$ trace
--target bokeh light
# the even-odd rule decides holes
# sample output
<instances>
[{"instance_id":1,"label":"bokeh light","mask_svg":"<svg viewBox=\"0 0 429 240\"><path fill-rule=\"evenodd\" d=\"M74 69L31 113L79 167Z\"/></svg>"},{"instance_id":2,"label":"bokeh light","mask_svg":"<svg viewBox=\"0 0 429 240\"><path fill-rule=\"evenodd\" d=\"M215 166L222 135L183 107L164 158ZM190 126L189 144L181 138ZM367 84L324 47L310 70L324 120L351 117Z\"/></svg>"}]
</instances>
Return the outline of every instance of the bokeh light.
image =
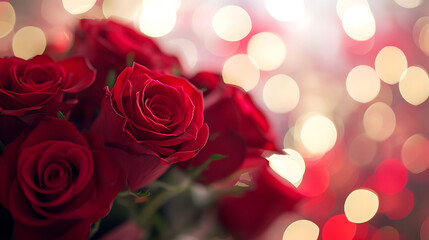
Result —
<instances>
[{"instance_id":1,"label":"bokeh light","mask_svg":"<svg viewBox=\"0 0 429 240\"><path fill-rule=\"evenodd\" d=\"M404 188L397 193L393 194L383 194L383 193L379 195L380 201L380 207L379 212L385 214L389 219L394 220L399 220L404 218L408 216L414 208L415 203L415 199L413 194L408 188Z\"/></svg>"},{"instance_id":2,"label":"bokeh light","mask_svg":"<svg viewBox=\"0 0 429 240\"><path fill-rule=\"evenodd\" d=\"M402 7L407 8L415 8L419 6L423 1L424 0L394 0L396 3Z\"/></svg>"},{"instance_id":3,"label":"bokeh light","mask_svg":"<svg viewBox=\"0 0 429 240\"><path fill-rule=\"evenodd\" d=\"M306 169L304 176L301 183L298 188L298 191L305 196L309 197L313 197L318 196L324 193L327 189L329 185L330 180L329 175L329 173L326 168L325 168L321 166L307 166Z\"/></svg>"},{"instance_id":4,"label":"bokeh light","mask_svg":"<svg viewBox=\"0 0 429 240\"><path fill-rule=\"evenodd\" d=\"M374 17L371 11L368 7L358 4L352 5L347 8L341 18L344 30L349 37L355 40L360 41L365 41L371 38L375 34L376 26Z\"/></svg>"},{"instance_id":5,"label":"bokeh light","mask_svg":"<svg viewBox=\"0 0 429 240\"><path fill-rule=\"evenodd\" d=\"M374 99L378 94L380 90L380 81L378 75L372 67L365 65L359 65L351 70L348 75L346 81L346 88L349 95L355 100L362 103L367 103Z\"/></svg>"},{"instance_id":6,"label":"bokeh light","mask_svg":"<svg viewBox=\"0 0 429 240\"><path fill-rule=\"evenodd\" d=\"M40 28L32 26L27 26L18 30L15 34L13 38L12 44L12 48L15 56L25 59L28 59L43 53L46 47L47 42L46 41L46 37L44 33Z\"/></svg>"},{"instance_id":7,"label":"bokeh light","mask_svg":"<svg viewBox=\"0 0 429 240\"><path fill-rule=\"evenodd\" d=\"M420 67L415 66L411 66L404 72L399 82L399 89L402 97L409 103L413 105L418 105L424 102L429 96L429 77L425 70Z\"/></svg>"},{"instance_id":8,"label":"bokeh light","mask_svg":"<svg viewBox=\"0 0 429 240\"><path fill-rule=\"evenodd\" d=\"M243 54L239 54L231 57L224 63L222 71L222 76L225 83L236 85L242 87L245 91L249 91L255 87L259 81L260 73L256 63L252 58L247 55Z\"/></svg>"},{"instance_id":9,"label":"bokeh light","mask_svg":"<svg viewBox=\"0 0 429 240\"><path fill-rule=\"evenodd\" d=\"M263 91L263 96L264 102L268 108L272 111L276 113L285 113L290 111L294 109L297 105L299 101L300 95L299 88L297 84L294 79L289 76L283 74L279 74L274 76L267 80L264 86Z\"/></svg>"},{"instance_id":10,"label":"bokeh light","mask_svg":"<svg viewBox=\"0 0 429 240\"><path fill-rule=\"evenodd\" d=\"M80 14L84 13L88 11L95 5L96 1L97 0L62 0L63 6L66 11L72 14Z\"/></svg>"},{"instance_id":11,"label":"bokeh light","mask_svg":"<svg viewBox=\"0 0 429 240\"><path fill-rule=\"evenodd\" d=\"M317 240L319 235L319 227L314 223L308 220L297 220L288 226L285 231L283 235L283 240Z\"/></svg>"},{"instance_id":12,"label":"bokeh light","mask_svg":"<svg viewBox=\"0 0 429 240\"><path fill-rule=\"evenodd\" d=\"M305 8L303 0L265 0L265 6L269 14L274 18L280 21L292 21L297 19L301 17L304 13Z\"/></svg>"},{"instance_id":13,"label":"bokeh light","mask_svg":"<svg viewBox=\"0 0 429 240\"><path fill-rule=\"evenodd\" d=\"M289 155L274 154L266 158L269 162L269 166L279 175L288 181L292 183L295 187L299 186L302 180L305 170L305 164L303 159L301 155L297 152L291 149L285 149L285 153Z\"/></svg>"},{"instance_id":14,"label":"bokeh light","mask_svg":"<svg viewBox=\"0 0 429 240\"><path fill-rule=\"evenodd\" d=\"M407 59L405 55L402 50L394 46L387 46L380 50L376 57L375 62L375 68L382 81L383 81L389 84L394 84L399 82L402 75L406 70L408 66Z\"/></svg>"},{"instance_id":15,"label":"bokeh light","mask_svg":"<svg viewBox=\"0 0 429 240\"><path fill-rule=\"evenodd\" d=\"M104 0L103 3L102 8L103 14L105 18L109 18L111 17L125 20L129 21L133 21L137 19L138 17L139 9L141 8L142 0L128 0L126 4L121 0Z\"/></svg>"},{"instance_id":16,"label":"bokeh light","mask_svg":"<svg viewBox=\"0 0 429 240\"><path fill-rule=\"evenodd\" d=\"M400 240L400 236L399 233L394 227L390 226L384 226L376 231L372 237L372 240Z\"/></svg>"},{"instance_id":17,"label":"bokeh light","mask_svg":"<svg viewBox=\"0 0 429 240\"><path fill-rule=\"evenodd\" d=\"M386 104L382 102L378 102L371 105L365 112L363 119L363 125L367 136L374 140L379 141L383 141L392 135L396 125L396 118L394 113L392 109Z\"/></svg>"},{"instance_id":18,"label":"bokeh light","mask_svg":"<svg viewBox=\"0 0 429 240\"><path fill-rule=\"evenodd\" d=\"M192 72L196 65L198 60L198 51L194 43L191 41L187 39L182 38L178 38L176 39L172 39L168 41L167 42L165 50L176 55L179 59L182 65L182 66L187 73Z\"/></svg>"},{"instance_id":19,"label":"bokeh light","mask_svg":"<svg viewBox=\"0 0 429 240\"><path fill-rule=\"evenodd\" d=\"M374 174L376 181L378 191L388 194L393 194L397 193L403 189L407 183L408 175L407 169L405 167L400 161L393 159L388 159L380 163L375 170Z\"/></svg>"},{"instance_id":20,"label":"bokeh light","mask_svg":"<svg viewBox=\"0 0 429 240\"><path fill-rule=\"evenodd\" d=\"M423 222L420 229L420 239L423 240L429 240L429 217L427 217Z\"/></svg>"},{"instance_id":21,"label":"bokeh light","mask_svg":"<svg viewBox=\"0 0 429 240\"><path fill-rule=\"evenodd\" d=\"M377 212L379 205L379 200L377 194L371 190L367 189L357 189L350 193L347 198L345 202L344 207L345 214L347 218L350 222L357 223L363 223L368 221L374 217Z\"/></svg>"},{"instance_id":22,"label":"bokeh light","mask_svg":"<svg viewBox=\"0 0 429 240\"><path fill-rule=\"evenodd\" d=\"M238 6L234 5L228 5L218 10L215 14L212 21L212 25L215 32L219 37L227 41L238 41L242 39L248 35L252 27L251 19L248 13L242 8Z\"/></svg>"},{"instance_id":23,"label":"bokeh light","mask_svg":"<svg viewBox=\"0 0 429 240\"><path fill-rule=\"evenodd\" d=\"M333 217L328 220L323 227L322 234L322 239L325 240L352 240L356 232L356 224L354 223L349 222L344 214L340 214Z\"/></svg>"},{"instance_id":24,"label":"bokeh light","mask_svg":"<svg viewBox=\"0 0 429 240\"><path fill-rule=\"evenodd\" d=\"M9 34L13 29L15 25L16 19L15 11L12 5L8 2L0 2L0 38L1 38Z\"/></svg>"},{"instance_id":25,"label":"bokeh light","mask_svg":"<svg viewBox=\"0 0 429 240\"><path fill-rule=\"evenodd\" d=\"M264 32L253 35L249 42L247 47L247 51L248 55L252 57L257 62L258 66L261 70L270 71L275 69L279 67L284 61L286 57L286 46L282 39L277 35L273 33L269 32Z\"/></svg>"},{"instance_id":26,"label":"bokeh light","mask_svg":"<svg viewBox=\"0 0 429 240\"><path fill-rule=\"evenodd\" d=\"M422 172L426 170L429 166L429 142L426 137L421 134L414 134L405 141L402 147L401 154L401 159L406 168L411 172L417 174Z\"/></svg>"},{"instance_id":27,"label":"bokeh light","mask_svg":"<svg viewBox=\"0 0 429 240\"><path fill-rule=\"evenodd\" d=\"M336 128L334 124L331 120L324 116L320 115L314 115L306 120L303 125L301 130L300 137L303 144L306 149L311 153L315 155L321 155L325 153L331 149L335 145L337 138L337 132Z\"/></svg>"},{"instance_id":28,"label":"bokeh light","mask_svg":"<svg viewBox=\"0 0 429 240\"><path fill-rule=\"evenodd\" d=\"M373 140L368 137L364 134L360 134L353 138L353 139L349 145L348 152L348 154L351 160L355 163L360 166L364 166L370 164L374 159L376 155L377 151L377 143ZM362 149L366 149L363 152Z\"/></svg>"},{"instance_id":29,"label":"bokeh light","mask_svg":"<svg viewBox=\"0 0 429 240\"><path fill-rule=\"evenodd\" d=\"M166 0L164 1L148 0L150 1L144 1L142 5L142 10L140 14L139 26L141 32L151 37L161 37L166 35L171 32L174 27L176 23L176 10L177 6L173 4L167 4L171 1Z\"/></svg>"}]
</instances>

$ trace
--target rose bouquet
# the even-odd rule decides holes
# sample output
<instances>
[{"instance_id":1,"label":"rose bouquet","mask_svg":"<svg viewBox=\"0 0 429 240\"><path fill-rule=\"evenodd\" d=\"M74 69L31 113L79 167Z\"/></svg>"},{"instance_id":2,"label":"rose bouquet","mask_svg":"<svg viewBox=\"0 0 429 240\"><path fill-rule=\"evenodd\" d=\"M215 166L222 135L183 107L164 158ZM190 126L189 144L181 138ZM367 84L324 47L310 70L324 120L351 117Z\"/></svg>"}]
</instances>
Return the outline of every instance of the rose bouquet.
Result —
<instances>
[{"instance_id":1,"label":"rose bouquet","mask_svg":"<svg viewBox=\"0 0 429 240\"><path fill-rule=\"evenodd\" d=\"M110 20L95 20L83 19L75 30L75 41L68 58L55 61L46 55L40 55L28 60L12 57L0 58L0 138L1 142L0 169L0 195L2 230L0 237L22 239L177 239L183 236L191 236L197 239L215 239L232 237L236 239L257 239L283 213L291 210L301 197L288 182L271 170L265 157L269 154L282 152L276 147L274 135L264 115L253 102L251 96L241 89L224 83L219 75L209 72L201 72L193 76L184 75L177 57L164 54L153 40L136 32L131 28Z\"/></svg>"}]
</instances>

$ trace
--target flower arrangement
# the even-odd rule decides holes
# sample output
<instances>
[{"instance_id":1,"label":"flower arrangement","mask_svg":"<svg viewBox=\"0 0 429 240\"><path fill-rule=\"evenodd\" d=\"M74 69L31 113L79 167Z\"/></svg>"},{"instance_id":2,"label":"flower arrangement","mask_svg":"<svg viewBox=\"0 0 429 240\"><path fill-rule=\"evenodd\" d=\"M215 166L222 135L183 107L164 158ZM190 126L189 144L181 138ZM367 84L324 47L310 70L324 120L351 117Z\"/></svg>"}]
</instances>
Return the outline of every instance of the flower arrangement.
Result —
<instances>
[{"instance_id":1,"label":"flower arrangement","mask_svg":"<svg viewBox=\"0 0 429 240\"><path fill-rule=\"evenodd\" d=\"M9 235L17 239L171 239L191 231L197 239L218 239L233 236L237 239L255 239L281 214L291 210L302 197L291 184L270 169L265 158L267 153L280 153L267 120L248 94L238 87L224 83L217 73L201 72L191 76L183 76L178 58L163 53L153 40L136 32L132 28L111 20L97 20L83 19L75 31L75 41L67 58L56 61L47 55L38 55L28 60L12 57L0 58L0 138L1 142L0 169L0 204L10 215L11 222Z\"/></svg>"}]
</instances>

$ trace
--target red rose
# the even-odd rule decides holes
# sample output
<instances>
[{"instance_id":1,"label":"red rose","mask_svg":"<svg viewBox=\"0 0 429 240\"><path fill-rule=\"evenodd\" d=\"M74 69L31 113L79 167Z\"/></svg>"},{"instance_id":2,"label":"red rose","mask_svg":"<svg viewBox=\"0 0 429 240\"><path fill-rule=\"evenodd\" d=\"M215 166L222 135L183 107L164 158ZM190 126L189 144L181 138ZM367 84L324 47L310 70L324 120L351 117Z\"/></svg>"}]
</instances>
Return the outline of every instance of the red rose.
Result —
<instances>
[{"instance_id":1,"label":"red rose","mask_svg":"<svg viewBox=\"0 0 429 240\"><path fill-rule=\"evenodd\" d=\"M99 116L93 124L93 130L102 134L106 143L110 146L118 148L135 155L135 161L125 158L121 161L127 171L129 185L132 190L143 186L143 179L136 179L143 177L139 173L143 170L135 167L136 160L141 167L150 162L150 167L156 170L160 168L166 169L164 165L186 160L195 156L206 143L208 135L208 127L203 122L203 94L185 79L170 75L154 72L138 64L134 64L132 68L128 67L119 75L115 84L107 98Z\"/></svg>"},{"instance_id":2,"label":"red rose","mask_svg":"<svg viewBox=\"0 0 429 240\"><path fill-rule=\"evenodd\" d=\"M124 70L130 58L136 62L152 70L170 73L181 68L177 58L163 53L153 40L135 31L134 29L111 20L103 20L83 19L80 23L80 27L76 30L75 37L74 54L84 56L90 60L97 70L97 77L94 85L82 97L85 99L78 108L88 116L76 116L80 118L88 118L92 116L95 107L98 107L104 95L104 88L108 72L112 69L118 74Z\"/></svg>"},{"instance_id":3,"label":"red rose","mask_svg":"<svg viewBox=\"0 0 429 240\"><path fill-rule=\"evenodd\" d=\"M210 183L221 179L233 173L243 162L247 154L252 152L258 154L265 150L277 150L275 146L274 139L267 121L264 115L253 102L251 98L247 93L235 86L226 84L222 81L221 77L215 74L207 72L202 72L193 77L190 81L199 88L204 90L204 118L210 129L210 136L206 146L197 156L190 160L179 164L183 168L190 166L195 167L201 165L213 154L221 154L228 157L211 162L208 169L203 172L199 181L205 183Z\"/></svg>"},{"instance_id":4,"label":"red rose","mask_svg":"<svg viewBox=\"0 0 429 240\"><path fill-rule=\"evenodd\" d=\"M15 231L16 239L87 239L91 223L107 215L110 210L113 201L123 185L122 174L114 162L106 153L101 136L89 133L82 136L72 123L52 117L47 117L42 121L31 131L25 131L13 142L6 146L5 151L0 157L0 175L3 179L0 183L0 203L9 210L15 222Z\"/></svg>"},{"instance_id":5,"label":"red rose","mask_svg":"<svg viewBox=\"0 0 429 240\"><path fill-rule=\"evenodd\" d=\"M39 119L36 115L56 115L58 109L66 113L76 101L74 94L79 92L91 85L94 80L95 73L87 64L83 58L72 58L56 62L44 54L33 58L27 61L16 57L8 58L0 58L0 134L2 141L9 142L15 138L20 133L21 126L25 126L22 121L30 125L36 125ZM7 127L12 125L16 127L13 128Z\"/></svg>"},{"instance_id":6,"label":"red rose","mask_svg":"<svg viewBox=\"0 0 429 240\"><path fill-rule=\"evenodd\" d=\"M240 240L259 239L258 237L281 215L289 211L292 211L295 205L302 197L291 184L274 172L268 165L267 160L260 158L255 158L251 159L247 159L242 168L250 167L258 169L250 172L252 189L239 196L226 196L219 200L219 221L224 227L234 235L235 239Z\"/></svg>"}]
</instances>

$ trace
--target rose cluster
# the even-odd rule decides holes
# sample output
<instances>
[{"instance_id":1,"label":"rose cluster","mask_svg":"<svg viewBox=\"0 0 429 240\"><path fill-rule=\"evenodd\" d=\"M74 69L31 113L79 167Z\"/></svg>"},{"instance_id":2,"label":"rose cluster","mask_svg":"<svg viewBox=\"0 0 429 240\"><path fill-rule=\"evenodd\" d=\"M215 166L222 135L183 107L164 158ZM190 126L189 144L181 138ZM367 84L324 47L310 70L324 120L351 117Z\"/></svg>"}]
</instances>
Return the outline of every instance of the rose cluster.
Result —
<instances>
[{"instance_id":1,"label":"rose cluster","mask_svg":"<svg viewBox=\"0 0 429 240\"><path fill-rule=\"evenodd\" d=\"M75 41L70 52L73 57L56 61L44 54L28 60L12 57L0 58L0 204L13 219L13 233L16 239L87 239L93 224L108 215L120 191L131 192L140 190L163 175L170 168L180 169L185 175L199 168L199 173L190 177L200 184L208 185L223 182L234 185L238 180L240 173L249 173L251 189L240 195L221 195L216 201L219 223L237 239L248 239L256 237L281 214L291 210L300 197L295 191L270 169L262 154L267 151L278 152L268 121L252 100L251 96L239 88L224 83L219 75L209 72L201 72L192 77L180 75L181 67L176 57L165 54L153 40L136 32L131 28L110 20L92 20L86 19L81 21L75 32ZM223 156L216 160L212 161L212 156Z\"/></svg>"}]
</instances>

